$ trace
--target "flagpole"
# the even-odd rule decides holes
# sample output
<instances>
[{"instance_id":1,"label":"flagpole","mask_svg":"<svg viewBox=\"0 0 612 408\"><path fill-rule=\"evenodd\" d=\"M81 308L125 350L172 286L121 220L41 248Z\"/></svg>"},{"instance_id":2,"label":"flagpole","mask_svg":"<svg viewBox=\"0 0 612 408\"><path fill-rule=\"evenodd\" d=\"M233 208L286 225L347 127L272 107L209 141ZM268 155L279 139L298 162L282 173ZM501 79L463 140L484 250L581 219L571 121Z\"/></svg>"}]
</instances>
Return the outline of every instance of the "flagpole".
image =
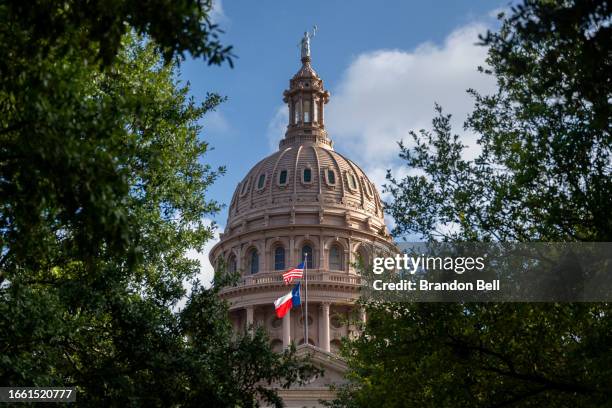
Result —
<instances>
[{"instance_id":1,"label":"flagpole","mask_svg":"<svg viewBox=\"0 0 612 408\"><path fill-rule=\"evenodd\" d=\"M305 317L304 308L305 298L306 294L304 289L304 302L301 302L300 305L302 315L302 319L303 323L305 321ZM304 334L305 336L305 331Z\"/></svg>"},{"instance_id":2,"label":"flagpole","mask_svg":"<svg viewBox=\"0 0 612 408\"><path fill-rule=\"evenodd\" d=\"M308 296L307 281L308 283L307 276L307 260L308 254L309 253L305 252L304 260L304 264L305 296L305 313L306 315L304 320L305 328L305 339L304 344L308 345Z\"/></svg>"}]
</instances>

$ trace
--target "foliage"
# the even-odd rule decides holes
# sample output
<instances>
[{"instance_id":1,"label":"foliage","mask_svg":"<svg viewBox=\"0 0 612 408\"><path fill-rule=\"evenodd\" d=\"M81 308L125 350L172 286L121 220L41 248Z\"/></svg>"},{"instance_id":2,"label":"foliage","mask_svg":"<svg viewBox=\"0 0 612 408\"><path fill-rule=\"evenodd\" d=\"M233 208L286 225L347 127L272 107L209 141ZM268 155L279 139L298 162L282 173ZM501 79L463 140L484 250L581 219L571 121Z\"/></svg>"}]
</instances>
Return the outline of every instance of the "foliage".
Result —
<instances>
[{"instance_id":1,"label":"foliage","mask_svg":"<svg viewBox=\"0 0 612 408\"><path fill-rule=\"evenodd\" d=\"M612 76L610 11L607 1L571 2L529 1L515 8L498 33L488 33L482 40L489 48L488 62L498 82L498 92L490 96L482 96L472 90L476 105L466 124L467 130L477 133L481 152L473 162L463 158L464 147L458 136L452 134L449 119L439 108L431 131L412 132L416 147L400 144L402 158L408 166L423 173L398 180L388 173L388 190L394 199L387 209L397 222L396 234L418 233L430 238L517 241L610 241L612 237L612 166L611 162Z\"/></svg>"},{"instance_id":2,"label":"foliage","mask_svg":"<svg viewBox=\"0 0 612 408\"><path fill-rule=\"evenodd\" d=\"M488 97L471 90L476 105L466 124L466 130L477 133L480 152L473 162L464 158L465 147L452 131L449 118L438 105L432 131L411 132L415 145L400 143L400 156L409 168L409 175L399 180L389 173L387 190L393 198L386 208L396 221L395 235L419 234L428 239L455 241L606 241L612 240L612 198L610 113L612 60L609 3L602 1L528 1L513 8L499 31L482 37L482 43L489 46L488 66L483 72L497 77L499 91ZM437 407L599 407L612 406L610 304L497 304L493 303L413 304L371 303L367 305L368 320L363 337L347 345L345 353L349 363L351 384L339 390L334 406Z\"/></svg>"},{"instance_id":3,"label":"foliage","mask_svg":"<svg viewBox=\"0 0 612 408\"><path fill-rule=\"evenodd\" d=\"M192 280L199 270L198 263L184 256L189 248L201 249L216 227L205 218L217 212L220 204L209 198L206 190L225 170L212 168L202 160L210 147L199 138L203 116L224 100L213 93L200 105L188 97L188 87L179 81L177 67L168 57L187 50L218 64L223 53L203 32L209 21L195 2L135 2L39 2L33 3L2 2L0 13L0 384L18 386L77 386L79 404L86 406L196 406L256 406L261 399L280 405L276 394L260 386L269 383L286 385L307 377L312 367L296 357L291 349L282 355L272 353L263 332L233 336L225 303L219 300L217 290L195 286L182 312L173 311L185 293L183 282ZM132 31L145 31L149 36L145 41Z\"/></svg>"},{"instance_id":4,"label":"foliage","mask_svg":"<svg viewBox=\"0 0 612 408\"><path fill-rule=\"evenodd\" d=\"M582 304L469 304L387 303L368 305L368 323L363 335L347 347L346 356L350 363L350 377L355 383L340 391L340 398L331 406L342 407L544 407L610 407L612 356L609 350L612 343L612 323L609 306Z\"/></svg>"},{"instance_id":5,"label":"foliage","mask_svg":"<svg viewBox=\"0 0 612 408\"><path fill-rule=\"evenodd\" d=\"M212 0L91 0L86 2L71 0L54 1L46 0L33 0L25 2L16 0L4 0L0 5L0 18L4 23L2 29L6 33L19 32L20 40L18 53L29 59L59 51L64 52L73 47L91 48L92 53L88 58L102 61L106 65L112 63L121 47L122 38L130 29L141 35L146 35L156 42L157 48L168 62L174 56L184 57L185 52L207 60L209 64L232 63L232 47L222 45L218 37L223 31L211 20Z\"/></svg>"}]
</instances>

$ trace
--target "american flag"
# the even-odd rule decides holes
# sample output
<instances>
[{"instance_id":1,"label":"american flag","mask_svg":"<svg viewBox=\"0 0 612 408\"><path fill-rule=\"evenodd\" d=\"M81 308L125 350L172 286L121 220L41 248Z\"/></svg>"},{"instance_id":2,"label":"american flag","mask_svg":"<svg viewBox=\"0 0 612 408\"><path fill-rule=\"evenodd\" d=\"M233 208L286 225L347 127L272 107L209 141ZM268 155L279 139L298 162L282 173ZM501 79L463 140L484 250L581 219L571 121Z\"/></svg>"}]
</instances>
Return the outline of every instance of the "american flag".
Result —
<instances>
[{"instance_id":1,"label":"american flag","mask_svg":"<svg viewBox=\"0 0 612 408\"><path fill-rule=\"evenodd\" d=\"M285 284L290 284L295 277L297 279L302 278L303 274L304 267L304 263L302 262L296 267L289 270L282 275L284 280Z\"/></svg>"}]
</instances>

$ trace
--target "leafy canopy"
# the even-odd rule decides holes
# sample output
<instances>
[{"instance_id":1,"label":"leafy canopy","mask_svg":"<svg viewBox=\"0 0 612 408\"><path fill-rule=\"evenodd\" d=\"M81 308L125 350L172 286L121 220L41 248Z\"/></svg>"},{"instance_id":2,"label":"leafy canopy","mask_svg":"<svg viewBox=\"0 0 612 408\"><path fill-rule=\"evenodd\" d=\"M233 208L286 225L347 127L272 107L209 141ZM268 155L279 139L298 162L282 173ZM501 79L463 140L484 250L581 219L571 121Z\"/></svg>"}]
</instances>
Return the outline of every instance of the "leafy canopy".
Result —
<instances>
[{"instance_id":1,"label":"leafy canopy","mask_svg":"<svg viewBox=\"0 0 612 408\"><path fill-rule=\"evenodd\" d=\"M465 126L479 136L480 155L473 161L464 159L464 148L459 136L452 133L449 117L438 107L432 130L411 133L415 144L400 143L400 154L411 174L399 180L389 173L387 189L393 198L386 208L396 221L395 235L418 234L430 239L453 241L606 241L612 240L611 114L612 80L610 9L606 1L528 1L514 7L498 32L489 32L481 41L489 47L488 68L482 72L496 77L499 91L490 96L471 91L476 105ZM340 407L607 407L612 406L612 333L610 304L492 304L394 304L369 302L367 306L368 320L361 338L346 345L345 354L350 366L351 385L341 389L337 400L332 405Z\"/></svg>"},{"instance_id":2,"label":"leafy canopy","mask_svg":"<svg viewBox=\"0 0 612 408\"><path fill-rule=\"evenodd\" d=\"M203 160L210 146L199 137L205 114L216 108L223 98L211 93L201 105L188 97L189 86L180 81L176 63L169 57L186 50L218 64L223 60L203 51L216 47L206 36L206 10L191 2L140 2L113 2L114 7L104 2L1 2L0 9L0 384L18 386L77 386L79 404L86 406L256 406L260 400L280 407L278 395L263 385L287 386L313 373L312 367L295 357L294 350L273 354L263 331L235 335L227 318L227 307L216 291L196 285L180 313L172 309L185 294L183 282L193 280L199 270L198 263L184 256L189 248L200 249L214 233L214 225L206 220L221 207L207 195L207 189L225 170L212 168ZM148 33L147 41L133 33Z\"/></svg>"}]
</instances>

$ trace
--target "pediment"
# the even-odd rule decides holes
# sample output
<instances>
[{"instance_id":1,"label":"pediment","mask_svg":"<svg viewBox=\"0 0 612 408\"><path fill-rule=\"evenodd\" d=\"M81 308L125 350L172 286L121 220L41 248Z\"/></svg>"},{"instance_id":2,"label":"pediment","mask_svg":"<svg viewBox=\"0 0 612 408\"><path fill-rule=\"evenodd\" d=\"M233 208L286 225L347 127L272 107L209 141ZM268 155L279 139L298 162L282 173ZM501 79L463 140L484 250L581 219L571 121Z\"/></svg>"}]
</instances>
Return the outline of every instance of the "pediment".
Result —
<instances>
[{"instance_id":1,"label":"pediment","mask_svg":"<svg viewBox=\"0 0 612 408\"><path fill-rule=\"evenodd\" d=\"M301 387L294 387L298 389L303 388L313 388L328 387L333 384L343 384L347 382L344 376L348 369L348 366L342 358L336 354L325 351L315 346L309 345L300 345L297 349L297 356L304 356L308 355L316 366L324 370L323 376L319 376Z\"/></svg>"}]
</instances>

